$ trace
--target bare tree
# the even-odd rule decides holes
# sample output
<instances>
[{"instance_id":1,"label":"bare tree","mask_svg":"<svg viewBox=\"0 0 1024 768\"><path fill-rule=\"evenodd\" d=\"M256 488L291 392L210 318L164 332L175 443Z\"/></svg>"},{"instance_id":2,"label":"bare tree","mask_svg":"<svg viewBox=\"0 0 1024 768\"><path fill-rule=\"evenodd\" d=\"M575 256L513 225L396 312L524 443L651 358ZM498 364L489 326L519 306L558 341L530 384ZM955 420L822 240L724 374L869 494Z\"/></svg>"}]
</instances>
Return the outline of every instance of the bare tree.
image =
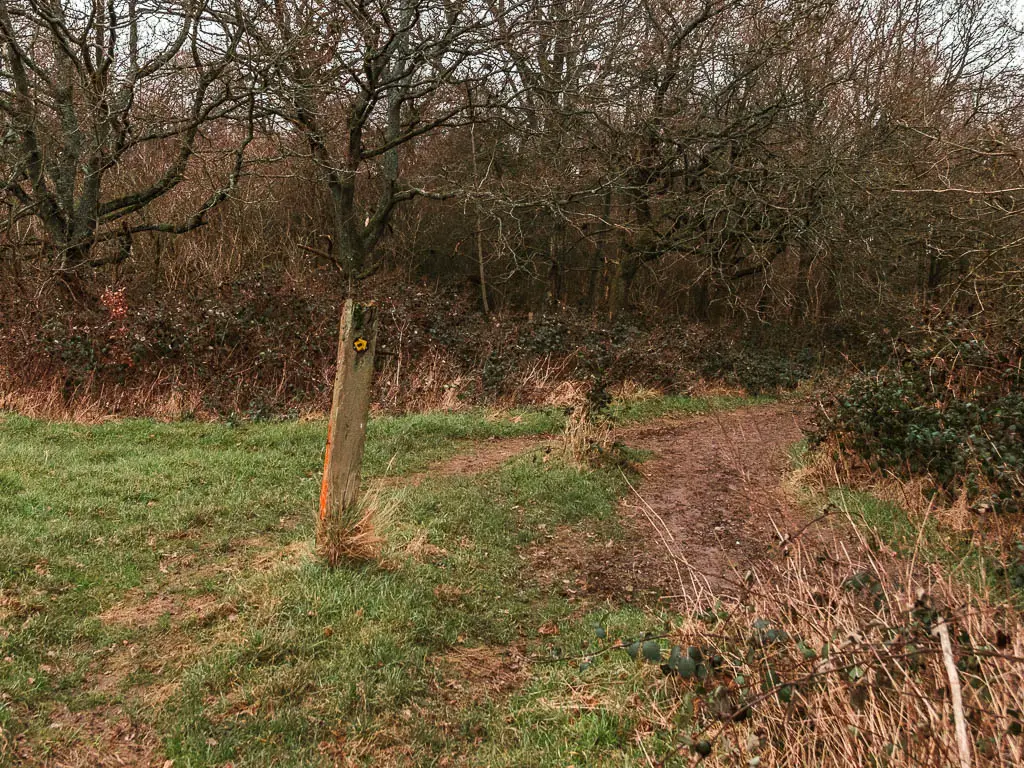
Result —
<instances>
[{"instance_id":1,"label":"bare tree","mask_svg":"<svg viewBox=\"0 0 1024 768\"><path fill-rule=\"evenodd\" d=\"M325 0L292 3L252 0L247 21L246 62L266 111L283 122L280 130L293 133L302 141L320 184L327 193L329 229L304 246L333 263L348 284L374 269L373 250L386 231L396 206L418 196L441 196L445 193L411 183L402 174L401 154L412 142L469 121L473 86L484 82L491 71L486 56L493 20L485 7L467 0L372 0L368 2Z\"/></svg>"},{"instance_id":2,"label":"bare tree","mask_svg":"<svg viewBox=\"0 0 1024 768\"><path fill-rule=\"evenodd\" d=\"M701 0L683 4L638 0L628 3L580 2L536 2L520 26L533 25L533 35L512 37L509 55L524 85L520 125L522 154L538 156L545 173L510 180L498 195L510 211L532 206L549 212L551 274L561 275L557 254L568 243L592 243L598 264L591 270L592 294L603 271L605 309L612 317L622 310L639 271L669 255L687 253L700 262L697 286L703 290L711 280L734 280L763 273L783 246L780 234L788 215L781 181L772 171L767 138L807 96L794 95L794 63L815 55L808 41L820 37L820 16L828 1L776 2L769 0Z\"/></svg>"},{"instance_id":3,"label":"bare tree","mask_svg":"<svg viewBox=\"0 0 1024 768\"><path fill-rule=\"evenodd\" d=\"M252 135L246 124L245 100L232 68L241 32L229 4L213 0L0 0L0 95L2 191L10 229L28 222L32 242L55 261L56 269L67 278L79 277L83 269L128 258L134 234L141 232L184 233L203 224L211 210L228 196L241 175L244 149ZM152 221L143 215L147 208L187 180L196 185L196 155L204 156L204 167L223 166L214 188L194 210L176 220ZM211 139L203 130L231 116L240 120ZM113 241L115 246L98 255L95 247Z\"/></svg>"},{"instance_id":4,"label":"bare tree","mask_svg":"<svg viewBox=\"0 0 1024 768\"><path fill-rule=\"evenodd\" d=\"M1016 29L994 1L763 0L601 3L597 0L533 0L504 18L507 25L531 31L506 39L506 53L523 88L521 100L507 112L511 130L493 141L517 149L514 165L506 157L504 178L490 182L491 206L514 269L535 281L543 277L532 254L547 254L552 292L558 296L567 265L579 265L584 247L592 252L590 300L613 316L626 306L637 278L645 274L663 296L688 292L687 305L696 317L706 318L713 305L734 309L744 294L756 300L746 308L765 318L772 306L798 320L823 307L839 273L845 286L890 284L906 268L908 250L926 248L932 284L971 246L961 218L942 217L924 197L926 179L944 173L970 175L997 161L992 152L967 150L997 143L1014 108ZM892 189L916 185L921 193L913 202L893 195ZM790 287L780 290L775 273L788 277ZM996 244L1006 239L987 226ZM1001 163L1011 162L1005 145Z\"/></svg>"},{"instance_id":5,"label":"bare tree","mask_svg":"<svg viewBox=\"0 0 1024 768\"><path fill-rule=\"evenodd\" d=\"M700 318L737 312L798 322L874 300L898 305L907 294L939 302L1018 274L1021 155L1019 31L999 0L200 0L114 0L0 0L0 147L6 244L33 245L67 275L115 261L148 244L165 254L168 237L216 219L218 226L185 241L210 264L232 250L217 274L283 263L302 250L333 267L346 287L390 260L480 281L482 307L511 303L534 310L574 304L608 317L643 303L675 307Z\"/></svg>"}]
</instances>

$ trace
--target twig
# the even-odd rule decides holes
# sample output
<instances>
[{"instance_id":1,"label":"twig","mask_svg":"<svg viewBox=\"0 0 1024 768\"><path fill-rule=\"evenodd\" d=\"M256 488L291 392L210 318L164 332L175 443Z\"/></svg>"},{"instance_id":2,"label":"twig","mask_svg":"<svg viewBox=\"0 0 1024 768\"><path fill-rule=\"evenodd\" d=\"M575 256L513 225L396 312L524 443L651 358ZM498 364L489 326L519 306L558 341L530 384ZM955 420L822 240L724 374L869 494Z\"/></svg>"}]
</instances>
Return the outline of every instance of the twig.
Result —
<instances>
[{"instance_id":1,"label":"twig","mask_svg":"<svg viewBox=\"0 0 1024 768\"><path fill-rule=\"evenodd\" d=\"M943 660L950 688L959 758L961 768L971 768L971 752L963 706L962 693L959 677L954 658L947 620L943 618L938 621L933 631L940 641Z\"/></svg>"}]
</instances>

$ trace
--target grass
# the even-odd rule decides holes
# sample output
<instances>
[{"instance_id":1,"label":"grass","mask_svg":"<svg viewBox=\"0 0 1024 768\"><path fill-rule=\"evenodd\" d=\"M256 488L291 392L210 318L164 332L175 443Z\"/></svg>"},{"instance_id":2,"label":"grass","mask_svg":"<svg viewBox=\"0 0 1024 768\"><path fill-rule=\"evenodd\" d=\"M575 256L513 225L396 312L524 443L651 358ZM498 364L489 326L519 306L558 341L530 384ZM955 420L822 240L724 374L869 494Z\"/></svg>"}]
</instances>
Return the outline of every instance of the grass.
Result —
<instances>
[{"instance_id":1,"label":"grass","mask_svg":"<svg viewBox=\"0 0 1024 768\"><path fill-rule=\"evenodd\" d=\"M387 568L370 566L354 571L329 571L311 560L246 585L246 593L260 596L256 601L237 593L228 597L247 605L246 622L187 676L166 726L171 734L170 756L210 763L241 759L241 764L308 764L316 760L320 744L343 722L345 741L366 744L367 757L389 747L379 735L393 728L395 744L430 752L444 748L443 730L403 721L402 709L414 707L438 711L433 692L440 683L431 659L459 646L506 646L535 635L541 625L566 618L568 606L541 593L522 578L518 549L532 542L539 520L571 525L585 519L597 528L614 526L610 515L618 489L600 474L580 474L563 467L521 461L476 482L466 479L434 483L408 493L403 505L404 525L392 534L398 553L404 540L421 535L447 553L428 563L400 557ZM451 715L465 719L457 705ZM235 716L240 709L247 713L241 722Z\"/></svg>"},{"instance_id":2,"label":"grass","mask_svg":"<svg viewBox=\"0 0 1024 768\"><path fill-rule=\"evenodd\" d=\"M670 416L697 415L717 411L730 410L746 406L761 405L774 402L775 398L768 396L749 397L734 395L727 395L700 397L690 397L682 395L667 395L667 396L620 401L612 401L607 410L609 418L614 424L630 424Z\"/></svg>"},{"instance_id":3,"label":"grass","mask_svg":"<svg viewBox=\"0 0 1024 768\"><path fill-rule=\"evenodd\" d=\"M313 515L320 482L324 424L316 422L222 424L128 420L89 426L45 422L0 415L0 732L0 764L36 765L174 761L175 766L437 765L440 755L458 756L464 765L632 765L642 758L633 735L645 718L630 705L632 693L649 686L651 673L615 656L583 674L574 665L511 663L516 658L578 653L594 641L592 625L599 621L621 637L663 623L666 616L624 605L582 606L533 579L523 554L543 532L560 527L602 541L620 536L615 506L624 489L617 470L581 469L527 455L483 475L428 478L416 486L389 488L400 509L381 563L329 571L310 555ZM369 426L365 477L418 473L475 440L551 433L562 426L560 410L424 415L375 419ZM674 398L665 404L618 412L622 421L731 405Z\"/></svg>"},{"instance_id":4,"label":"grass","mask_svg":"<svg viewBox=\"0 0 1024 768\"><path fill-rule=\"evenodd\" d=\"M1009 551L991 540L970 533L947 528L935 517L923 517L910 512L898 504L879 498L868 491L839 487L831 490L828 495L831 502L869 529L884 543L906 559L914 558L919 562L936 566L959 582L989 595L992 600L1009 599L1019 608L1024 607L1024 588L1014 576L1019 568L1020 552Z\"/></svg>"},{"instance_id":5,"label":"grass","mask_svg":"<svg viewBox=\"0 0 1024 768\"><path fill-rule=\"evenodd\" d=\"M943 668L926 627L907 623L905 585L883 584L884 599L849 587L839 551L826 558L796 548L755 581L746 601L706 614L672 615L651 605L572 595L573 572L559 572L553 531L578 555L623 535L615 509L625 483L617 469L580 468L529 450L486 474L445 476L422 471L480 438L550 433L563 423L558 410L510 414L433 414L371 421L366 476L417 474L417 483L385 485L383 492L398 509L380 562L330 571L310 554L324 427L314 422L223 424L116 422L87 427L0 416L0 702L0 765L53 766L139 765L208 766L648 766L690 737L708 741L707 765L857 765L868 755L891 755L890 766L931 764L952 752ZM1022 685L1013 657L988 657L964 672L978 764L1015 764ZM723 657L705 684L663 676L657 665L633 662L622 652L595 654L619 638L635 639L649 631ZM781 686L819 669L807 651L844 638L863 637L863 644L836 643L833 658L865 668L873 686L864 711L853 694L865 687L841 667L818 683ZM1016 616L971 609L958 616L955 640L966 663L961 630L980 643L1024 633ZM748 721L725 722L714 713L723 696L761 697ZM673 412L699 412L721 403L679 401L619 412L624 421ZM908 541L890 509L876 508L874 525ZM939 606L968 606L949 584L936 584ZM755 641L765 622L787 631L778 642ZM921 660L911 679L904 668L912 640ZM686 748L670 765L692 765L694 752Z\"/></svg>"},{"instance_id":6,"label":"grass","mask_svg":"<svg viewBox=\"0 0 1024 768\"><path fill-rule=\"evenodd\" d=\"M840 485L833 478L826 482L818 481L813 488L804 487L809 505L821 507L827 501L904 559L934 566L965 585L983 592L990 592L992 600L1009 599L1019 607L1024 607L1024 586L1018 573L1024 573L1024 561L1020 560L1021 553L1008 548L990 536L980 536L981 530L973 531L957 530L943 523L942 515L919 510L913 511L898 503L878 496L869 488ZM794 467L802 468L821 458L809 449L803 440L790 449L790 458Z\"/></svg>"}]
</instances>

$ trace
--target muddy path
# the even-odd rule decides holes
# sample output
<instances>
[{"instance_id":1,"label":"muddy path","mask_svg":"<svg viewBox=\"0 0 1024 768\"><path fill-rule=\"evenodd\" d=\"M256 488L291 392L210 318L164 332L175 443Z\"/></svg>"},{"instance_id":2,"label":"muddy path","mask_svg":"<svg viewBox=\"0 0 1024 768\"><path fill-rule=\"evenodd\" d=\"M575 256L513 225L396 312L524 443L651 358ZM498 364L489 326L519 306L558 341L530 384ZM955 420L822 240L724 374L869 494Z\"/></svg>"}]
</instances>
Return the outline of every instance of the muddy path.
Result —
<instances>
[{"instance_id":1,"label":"muddy path","mask_svg":"<svg viewBox=\"0 0 1024 768\"><path fill-rule=\"evenodd\" d=\"M802 528L807 516L789 501L781 486L790 466L787 452L803 435L812 411L806 404L789 402L700 416L685 416L616 430L614 440L653 454L638 468L642 476L622 502L619 510L628 534L623 542L602 549L583 547L571 532L545 534L546 542L529 556L538 571L551 571L545 580L557 585L572 575L571 593L637 599L645 593L678 598L730 596L739 592L746 573L771 558L780 557L780 536ZM527 437L484 441L417 474L391 480L395 484L418 484L427 477L486 472L523 453L557 448L558 438Z\"/></svg>"},{"instance_id":2,"label":"muddy path","mask_svg":"<svg viewBox=\"0 0 1024 768\"><path fill-rule=\"evenodd\" d=\"M494 438L470 444L467 448L450 457L434 463L426 470L407 475L388 476L382 479L385 486L419 486L425 479L458 475L473 475L495 470L510 459L530 451L543 450L554 442L554 438L529 436L513 438Z\"/></svg>"},{"instance_id":3,"label":"muddy path","mask_svg":"<svg viewBox=\"0 0 1024 768\"><path fill-rule=\"evenodd\" d=\"M780 535L800 529L806 517L787 500L782 484L789 467L788 449L802 437L811 412L805 404L781 403L638 427L622 432L619 439L629 445L655 454L640 468L644 478L621 504L624 516L634 521L637 532L646 528L650 547L644 567L657 570L689 596L708 592L717 596L737 593L747 572L769 559L781 556Z\"/></svg>"}]
</instances>

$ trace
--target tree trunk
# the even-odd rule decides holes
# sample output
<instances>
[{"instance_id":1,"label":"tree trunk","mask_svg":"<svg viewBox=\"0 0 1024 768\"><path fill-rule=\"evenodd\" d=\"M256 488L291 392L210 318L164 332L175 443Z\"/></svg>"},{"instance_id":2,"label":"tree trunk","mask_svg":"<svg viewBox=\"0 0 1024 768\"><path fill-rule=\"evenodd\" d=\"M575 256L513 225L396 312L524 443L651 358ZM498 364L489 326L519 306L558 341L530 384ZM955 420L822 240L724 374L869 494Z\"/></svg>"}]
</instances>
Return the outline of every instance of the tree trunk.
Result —
<instances>
[{"instance_id":1,"label":"tree trunk","mask_svg":"<svg viewBox=\"0 0 1024 768\"><path fill-rule=\"evenodd\" d=\"M609 282L607 288L607 315L609 321L614 321L618 317L624 302L623 279L623 261L625 257L620 250L610 264Z\"/></svg>"},{"instance_id":2,"label":"tree trunk","mask_svg":"<svg viewBox=\"0 0 1024 768\"><path fill-rule=\"evenodd\" d=\"M490 314L490 305L488 296L484 258L482 232L480 226L480 220L478 214L476 225L476 238L477 256L481 295L483 313L486 315Z\"/></svg>"},{"instance_id":3,"label":"tree trunk","mask_svg":"<svg viewBox=\"0 0 1024 768\"><path fill-rule=\"evenodd\" d=\"M701 274L690 287L688 299L689 309L689 313L692 319L699 321L707 321L710 316L710 278L705 274Z\"/></svg>"},{"instance_id":4,"label":"tree trunk","mask_svg":"<svg viewBox=\"0 0 1024 768\"><path fill-rule=\"evenodd\" d=\"M805 247L800 250L798 260L795 293L794 314L793 319L796 324L809 320L813 314L813 291L811 281L811 272L814 261L814 254L810 248Z\"/></svg>"},{"instance_id":5,"label":"tree trunk","mask_svg":"<svg viewBox=\"0 0 1024 768\"><path fill-rule=\"evenodd\" d=\"M941 297L941 289L943 280L946 274L946 267L945 260L939 250L934 248L930 250L928 261L928 267L926 281L926 296L929 301L938 301Z\"/></svg>"},{"instance_id":6,"label":"tree trunk","mask_svg":"<svg viewBox=\"0 0 1024 768\"><path fill-rule=\"evenodd\" d=\"M481 294L482 308L485 315L490 314L490 307L488 298L484 257L483 240L480 206L476 206L476 244L478 268ZM476 153L475 130L475 122L470 127L472 168L474 183L479 187L481 183L478 174L478 169Z\"/></svg>"},{"instance_id":7,"label":"tree trunk","mask_svg":"<svg viewBox=\"0 0 1024 768\"><path fill-rule=\"evenodd\" d=\"M549 259L550 263L549 268L548 279L549 287L547 293L546 309L550 309L557 308L562 299L562 289L561 272L559 260L559 256L555 237L553 234L549 239Z\"/></svg>"}]
</instances>

